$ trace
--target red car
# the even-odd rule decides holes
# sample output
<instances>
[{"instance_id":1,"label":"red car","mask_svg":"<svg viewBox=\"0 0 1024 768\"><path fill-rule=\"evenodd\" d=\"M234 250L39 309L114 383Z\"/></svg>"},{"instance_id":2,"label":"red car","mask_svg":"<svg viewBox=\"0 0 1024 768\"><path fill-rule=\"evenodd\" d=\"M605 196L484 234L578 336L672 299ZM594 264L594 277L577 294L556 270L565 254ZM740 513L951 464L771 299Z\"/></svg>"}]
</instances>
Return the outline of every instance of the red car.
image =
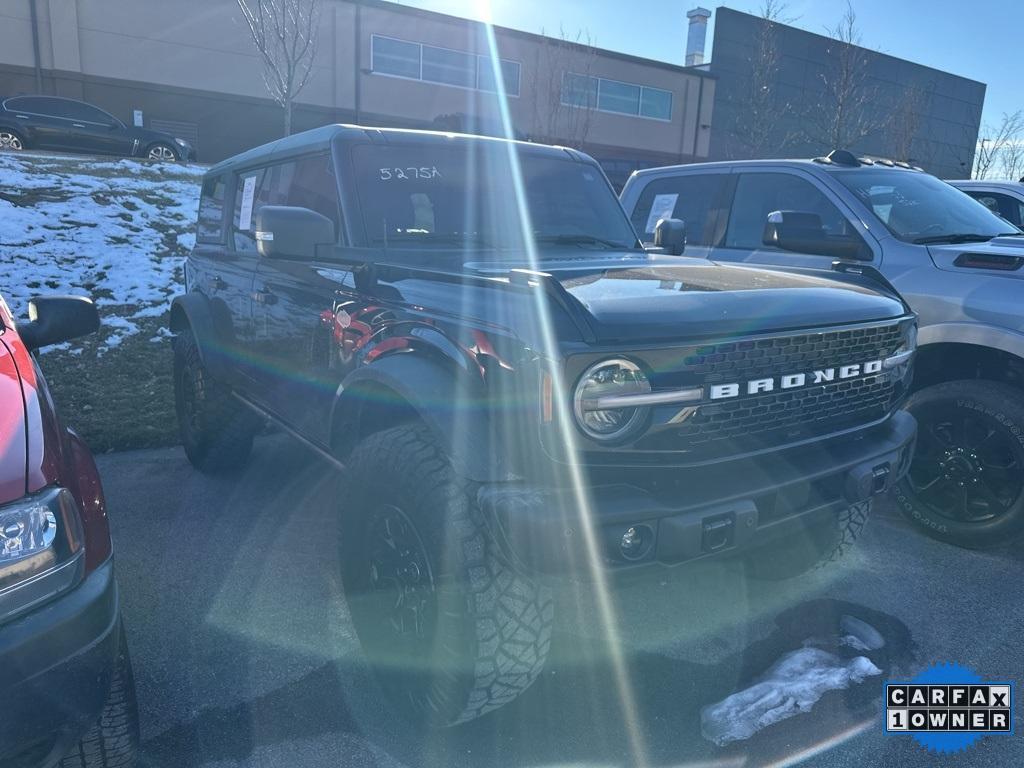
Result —
<instances>
[{"instance_id":1,"label":"red car","mask_svg":"<svg viewBox=\"0 0 1024 768\"><path fill-rule=\"evenodd\" d=\"M12 768L48 768L52 766L133 766L138 739L138 723L131 667L120 618L118 591L113 572L111 540L102 488L94 461L82 439L61 424L32 351L95 331L100 324L93 302L81 297L49 297L30 303L30 322L17 324L0 296L0 765Z\"/></svg>"}]
</instances>

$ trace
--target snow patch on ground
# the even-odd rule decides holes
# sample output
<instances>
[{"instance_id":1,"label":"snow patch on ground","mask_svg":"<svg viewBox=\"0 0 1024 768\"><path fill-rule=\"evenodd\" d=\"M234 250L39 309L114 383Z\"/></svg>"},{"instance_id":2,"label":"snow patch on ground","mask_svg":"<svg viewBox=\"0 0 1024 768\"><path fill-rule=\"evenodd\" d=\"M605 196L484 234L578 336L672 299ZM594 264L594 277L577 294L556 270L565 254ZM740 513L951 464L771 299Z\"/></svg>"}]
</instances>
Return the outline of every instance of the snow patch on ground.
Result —
<instances>
[{"instance_id":1,"label":"snow patch on ground","mask_svg":"<svg viewBox=\"0 0 1024 768\"><path fill-rule=\"evenodd\" d=\"M844 689L863 681L866 677L880 675L882 671L863 655L846 661L820 648L805 647L786 654L778 661L753 685L703 709L701 715L702 732L705 738L721 746L730 742L747 739L763 728L811 709L827 691Z\"/></svg>"},{"instance_id":2,"label":"snow patch on ground","mask_svg":"<svg viewBox=\"0 0 1024 768\"><path fill-rule=\"evenodd\" d=\"M109 349L139 331L134 319L161 315L180 288L182 262L194 243L194 229L202 172L201 167L145 163L128 159L106 161L82 158L9 153L0 155L0 287L16 317L26 317L28 299L37 295L66 293L92 296L102 310L104 343Z\"/></svg>"}]
</instances>

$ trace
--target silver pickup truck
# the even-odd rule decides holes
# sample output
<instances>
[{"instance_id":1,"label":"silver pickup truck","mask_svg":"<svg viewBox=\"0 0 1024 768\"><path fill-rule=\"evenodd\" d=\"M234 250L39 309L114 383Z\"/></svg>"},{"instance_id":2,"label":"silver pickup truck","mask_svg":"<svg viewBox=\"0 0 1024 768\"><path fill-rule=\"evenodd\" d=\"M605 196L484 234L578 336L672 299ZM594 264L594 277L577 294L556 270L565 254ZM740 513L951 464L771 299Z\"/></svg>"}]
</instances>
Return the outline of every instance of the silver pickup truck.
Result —
<instances>
[{"instance_id":1,"label":"silver pickup truck","mask_svg":"<svg viewBox=\"0 0 1024 768\"><path fill-rule=\"evenodd\" d=\"M871 273L895 286L919 316L919 347L912 395L907 405L920 424L918 444L909 474L895 492L901 511L930 535L962 546L977 547L1003 542L1024 531L1024 282L1024 232L956 188L905 163L859 158L844 150L814 160L730 161L645 170L634 173L621 193L622 203L644 241L653 241L659 220L685 221L686 255L725 261L800 267L820 266L824 258L838 262L838 268Z\"/></svg>"}]
</instances>

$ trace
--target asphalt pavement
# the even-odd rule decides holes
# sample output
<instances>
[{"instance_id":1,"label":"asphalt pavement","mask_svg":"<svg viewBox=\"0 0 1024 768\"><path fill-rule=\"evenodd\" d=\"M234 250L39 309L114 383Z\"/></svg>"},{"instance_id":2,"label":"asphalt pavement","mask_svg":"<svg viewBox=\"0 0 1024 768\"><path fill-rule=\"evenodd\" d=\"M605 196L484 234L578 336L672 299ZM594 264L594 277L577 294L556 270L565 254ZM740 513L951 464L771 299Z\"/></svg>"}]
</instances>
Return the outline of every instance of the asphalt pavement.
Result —
<instances>
[{"instance_id":1,"label":"asphalt pavement","mask_svg":"<svg viewBox=\"0 0 1024 768\"><path fill-rule=\"evenodd\" d=\"M1024 555L1020 547L973 553L930 540L908 527L887 501L879 506L856 551L836 566L787 582L752 582L737 562L710 563L667 571L663 578L618 586L610 593L615 622L603 622L594 590L586 585L559 584L557 627L548 668L519 701L471 724L441 731L413 731L388 713L365 669L348 616L339 577L336 510L345 485L323 462L284 435L260 439L247 471L231 477L207 477L191 469L179 448L120 453L98 457L109 503L125 620L134 664L142 726L142 765L179 768L233 766L337 767L344 766L616 766L634 764L701 767L808 765L817 766L1024 766L1024 719L1017 709L1014 736L985 738L963 755L932 756L907 736L885 736L881 716L883 678L907 678L934 662L958 661L988 679L1024 679L1024 617L1018 589ZM883 634L885 647L867 654L883 673L847 690L828 693L809 711L768 727L748 740L718 748L700 735L700 709L746 686L781 656L808 641L829 643L843 614L863 619Z\"/></svg>"}]
</instances>

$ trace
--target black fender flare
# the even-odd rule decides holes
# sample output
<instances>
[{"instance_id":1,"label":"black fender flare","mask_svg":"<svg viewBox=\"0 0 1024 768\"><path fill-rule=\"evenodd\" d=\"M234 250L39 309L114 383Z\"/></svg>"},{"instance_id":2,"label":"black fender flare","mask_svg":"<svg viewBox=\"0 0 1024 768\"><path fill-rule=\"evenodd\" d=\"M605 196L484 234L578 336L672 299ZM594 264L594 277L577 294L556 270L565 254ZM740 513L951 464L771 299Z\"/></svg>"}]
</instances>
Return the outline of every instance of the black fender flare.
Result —
<instances>
[{"instance_id":1,"label":"black fender flare","mask_svg":"<svg viewBox=\"0 0 1024 768\"><path fill-rule=\"evenodd\" d=\"M342 460L367 433L364 421L373 420L375 412L384 416L385 427L396 425L397 421L387 421L388 417L417 418L434 433L458 472L468 479L478 482L498 482L517 479L509 458L494 442L495 430L485 382L454 365L446 365L422 354L410 353L395 353L358 368L346 377L339 389L332 408L331 423L331 448Z\"/></svg>"},{"instance_id":2,"label":"black fender flare","mask_svg":"<svg viewBox=\"0 0 1024 768\"><path fill-rule=\"evenodd\" d=\"M172 333L177 334L190 331L194 336L202 363L212 376L223 379L229 375L229 367L225 358L233 337L230 314L224 302L214 302L200 293L190 293L176 297L172 302L169 326Z\"/></svg>"}]
</instances>

